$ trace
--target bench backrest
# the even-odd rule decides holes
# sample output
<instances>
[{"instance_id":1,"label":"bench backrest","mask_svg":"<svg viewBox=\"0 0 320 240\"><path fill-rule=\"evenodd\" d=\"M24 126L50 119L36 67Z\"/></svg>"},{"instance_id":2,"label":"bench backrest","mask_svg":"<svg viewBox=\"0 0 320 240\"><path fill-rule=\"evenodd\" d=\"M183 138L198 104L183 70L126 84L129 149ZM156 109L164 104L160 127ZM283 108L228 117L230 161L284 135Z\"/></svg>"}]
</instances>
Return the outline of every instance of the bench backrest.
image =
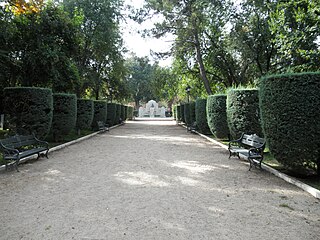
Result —
<instances>
[{"instance_id":1,"label":"bench backrest","mask_svg":"<svg viewBox=\"0 0 320 240\"><path fill-rule=\"evenodd\" d=\"M14 148L14 149L19 148L26 146L28 146L38 143L33 135L21 136L23 135L14 135L16 136L9 137L5 139L2 139L0 140L1 144L5 146L5 147Z\"/></svg>"},{"instance_id":2,"label":"bench backrest","mask_svg":"<svg viewBox=\"0 0 320 240\"><path fill-rule=\"evenodd\" d=\"M243 134L241 141L241 143L245 145L250 146L257 148L264 148L265 144L265 139L263 138L261 138L255 134L249 135L247 134Z\"/></svg>"}]
</instances>

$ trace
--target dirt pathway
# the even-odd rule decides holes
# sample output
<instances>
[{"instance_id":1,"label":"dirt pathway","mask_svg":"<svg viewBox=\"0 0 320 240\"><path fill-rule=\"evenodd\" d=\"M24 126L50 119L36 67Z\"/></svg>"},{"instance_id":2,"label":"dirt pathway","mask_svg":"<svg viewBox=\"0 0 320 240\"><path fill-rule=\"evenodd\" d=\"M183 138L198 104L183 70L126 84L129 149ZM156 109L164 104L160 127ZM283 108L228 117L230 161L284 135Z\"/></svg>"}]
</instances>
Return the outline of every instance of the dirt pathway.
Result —
<instances>
[{"instance_id":1,"label":"dirt pathway","mask_svg":"<svg viewBox=\"0 0 320 240\"><path fill-rule=\"evenodd\" d=\"M12 172L0 172L0 239L66 240L70 239L93 240L102 240L131 239L138 240L215 239L219 240L246 239L316 240L320 238L320 202L301 190L263 171L255 170L248 172L248 165L235 159L229 160L226 151L204 140L198 136L188 133L173 122L157 122L130 122L119 128L56 152L49 154L49 160L41 160L20 166L20 173Z\"/></svg>"}]
</instances>

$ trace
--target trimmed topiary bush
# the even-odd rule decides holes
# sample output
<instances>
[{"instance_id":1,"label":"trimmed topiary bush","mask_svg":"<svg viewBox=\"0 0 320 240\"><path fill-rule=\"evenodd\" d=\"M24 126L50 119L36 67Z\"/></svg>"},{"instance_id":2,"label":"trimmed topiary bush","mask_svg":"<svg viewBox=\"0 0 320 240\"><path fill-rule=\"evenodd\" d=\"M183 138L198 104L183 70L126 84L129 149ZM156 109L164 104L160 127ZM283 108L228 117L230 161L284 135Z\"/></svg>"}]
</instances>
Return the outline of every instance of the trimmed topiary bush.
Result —
<instances>
[{"instance_id":1,"label":"trimmed topiary bush","mask_svg":"<svg viewBox=\"0 0 320 240\"><path fill-rule=\"evenodd\" d=\"M256 134L261 137L263 136L262 131L260 120L259 99L259 93L257 89L232 89L228 91L227 98L227 116L230 133L233 138L239 138L243 132L250 134Z\"/></svg>"},{"instance_id":2,"label":"trimmed topiary bush","mask_svg":"<svg viewBox=\"0 0 320 240\"><path fill-rule=\"evenodd\" d=\"M274 75L263 78L260 83L260 105L263 129L271 152L277 160L289 169L301 174L306 174L308 169L312 168L318 170L318 174L320 174L320 94L320 73L302 73L298 74Z\"/></svg>"},{"instance_id":3,"label":"trimmed topiary bush","mask_svg":"<svg viewBox=\"0 0 320 240\"><path fill-rule=\"evenodd\" d=\"M180 113L181 121L184 122L185 122L185 112L184 107L185 109L185 104L181 104L180 107Z\"/></svg>"},{"instance_id":4,"label":"trimmed topiary bush","mask_svg":"<svg viewBox=\"0 0 320 240\"><path fill-rule=\"evenodd\" d=\"M124 107L125 111L124 117L125 116L124 120L127 120L128 118L128 106L125 105Z\"/></svg>"},{"instance_id":5,"label":"trimmed topiary bush","mask_svg":"<svg viewBox=\"0 0 320 240\"><path fill-rule=\"evenodd\" d=\"M106 123L111 127L111 126L115 125L116 113L116 104L114 103L108 103L107 106L107 119Z\"/></svg>"},{"instance_id":6,"label":"trimmed topiary bush","mask_svg":"<svg viewBox=\"0 0 320 240\"><path fill-rule=\"evenodd\" d=\"M72 94L60 93L54 93L53 96L53 106L54 110L53 112L52 131L53 137L55 141L58 141L63 140L64 136L69 134L75 127L76 126L77 112L77 100L76 95Z\"/></svg>"},{"instance_id":7,"label":"trimmed topiary bush","mask_svg":"<svg viewBox=\"0 0 320 240\"><path fill-rule=\"evenodd\" d=\"M134 108L132 106L128 106L128 118L129 120L133 120L133 116Z\"/></svg>"},{"instance_id":8,"label":"trimmed topiary bush","mask_svg":"<svg viewBox=\"0 0 320 240\"><path fill-rule=\"evenodd\" d=\"M106 123L107 119L107 102L103 100L95 100L93 101L94 105L94 116L92 124L92 128L96 130L100 129L99 128L97 124L98 121L103 121L101 122Z\"/></svg>"},{"instance_id":9,"label":"trimmed topiary bush","mask_svg":"<svg viewBox=\"0 0 320 240\"><path fill-rule=\"evenodd\" d=\"M121 104L120 106L121 110L121 114L120 115L121 121L125 121L125 106Z\"/></svg>"},{"instance_id":10,"label":"trimmed topiary bush","mask_svg":"<svg viewBox=\"0 0 320 240\"><path fill-rule=\"evenodd\" d=\"M216 94L218 95L214 95L208 96L207 101L206 107L207 115L207 122L211 132L214 136L221 139L229 137L229 127L228 127L226 107L227 95L223 94Z\"/></svg>"},{"instance_id":11,"label":"trimmed topiary bush","mask_svg":"<svg viewBox=\"0 0 320 240\"><path fill-rule=\"evenodd\" d=\"M120 123L121 113L121 105L120 104L116 104L116 110L117 108L116 117L115 124L119 124Z\"/></svg>"},{"instance_id":12,"label":"trimmed topiary bush","mask_svg":"<svg viewBox=\"0 0 320 240\"><path fill-rule=\"evenodd\" d=\"M174 120L177 120L177 105L174 105L172 109L173 111L172 112L172 116Z\"/></svg>"},{"instance_id":13,"label":"trimmed topiary bush","mask_svg":"<svg viewBox=\"0 0 320 240\"><path fill-rule=\"evenodd\" d=\"M191 103L186 103L184 107L184 112L185 122L188 126L193 124L196 121L195 116L195 102L189 102Z\"/></svg>"},{"instance_id":14,"label":"trimmed topiary bush","mask_svg":"<svg viewBox=\"0 0 320 240\"><path fill-rule=\"evenodd\" d=\"M179 105L177 105L176 112L176 121L181 121L181 106Z\"/></svg>"},{"instance_id":15,"label":"trimmed topiary bush","mask_svg":"<svg viewBox=\"0 0 320 240\"><path fill-rule=\"evenodd\" d=\"M52 122L53 114L53 102L52 93L51 89L43 88L19 87L15 87L13 88L5 88L4 91L4 111L6 115L6 119L9 123L8 127L12 131L21 134L28 134L35 133L37 137L42 139L46 137L50 130Z\"/></svg>"},{"instance_id":16,"label":"trimmed topiary bush","mask_svg":"<svg viewBox=\"0 0 320 240\"><path fill-rule=\"evenodd\" d=\"M87 99L77 99L77 117L76 128L82 130L86 129L90 129L93 120L94 110L93 104L93 100Z\"/></svg>"},{"instance_id":17,"label":"trimmed topiary bush","mask_svg":"<svg viewBox=\"0 0 320 240\"><path fill-rule=\"evenodd\" d=\"M195 114L196 124L200 132L204 134L209 134L211 133L207 122L207 116L206 109L207 99L197 99L195 105Z\"/></svg>"}]
</instances>

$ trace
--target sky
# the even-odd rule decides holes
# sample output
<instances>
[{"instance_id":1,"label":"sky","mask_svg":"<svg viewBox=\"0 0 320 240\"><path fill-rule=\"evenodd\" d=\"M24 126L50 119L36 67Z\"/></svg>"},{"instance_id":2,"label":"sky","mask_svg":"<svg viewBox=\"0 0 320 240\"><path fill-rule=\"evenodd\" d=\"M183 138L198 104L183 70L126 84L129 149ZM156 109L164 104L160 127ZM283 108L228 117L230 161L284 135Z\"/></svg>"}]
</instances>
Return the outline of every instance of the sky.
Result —
<instances>
[{"instance_id":1,"label":"sky","mask_svg":"<svg viewBox=\"0 0 320 240\"><path fill-rule=\"evenodd\" d=\"M152 59L150 51L159 52L168 51L172 43L173 37L168 37L161 39L148 38L144 38L137 32L146 29L152 29L154 22L161 20L159 19L152 18L152 20L148 20L141 24L136 23L132 20L128 19L126 23L122 23L121 29L123 34L123 38L125 43L126 48L131 52L135 53L139 57L149 56L151 60ZM125 0L125 4L133 5L136 8L140 8L143 6L144 0ZM165 60L159 60L159 66L170 66L172 62L172 58L169 58ZM130 58L130 52L125 56Z\"/></svg>"}]
</instances>

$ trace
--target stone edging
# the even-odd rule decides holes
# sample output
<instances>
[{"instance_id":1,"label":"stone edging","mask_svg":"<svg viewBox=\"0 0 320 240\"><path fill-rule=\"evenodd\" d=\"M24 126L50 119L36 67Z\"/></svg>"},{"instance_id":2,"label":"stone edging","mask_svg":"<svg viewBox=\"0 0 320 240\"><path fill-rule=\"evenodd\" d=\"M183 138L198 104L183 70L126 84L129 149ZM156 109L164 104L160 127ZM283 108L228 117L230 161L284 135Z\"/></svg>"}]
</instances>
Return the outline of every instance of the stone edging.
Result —
<instances>
[{"instance_id":1,"label":"stone edging","mask_svg":"<svg viewBox=\"0 0 320 240\"><path fill-rule=\"evenodd\" d=\"M280 172L273 168L263 163L262 164L262 169L263 169L284 180L287 182L292 184L307 192L313 196L318 199L320 199L320 192L319 190L296 179L295 178L288 175ZM225 145L207 136L196 131L192 131L195 133L213 143L227 150L228 150L228 146ZM185 128L187 127L181 124L177 124L179 125Z\"/></svg>"},{"instance_id":2,"label":"stone edging","mask_svg":"<svg viewBox=\"0 0 320 240\"><path fill-rule=\"evenodd\" d=\"M100 133L100 131L98 131L93 133L82 137L66 143L50 148L48 153L56 151L64 148L74 144L85 140L93 137ZM34 155L30 156L21 160L20 160L19 164L22 163L26 162L30 160L36 159L37 155ZM123 123L116 125L109 128L109 130L111 130L120 126L124 125L126 123ZM0 171L6 170L5 169L5 165L1 165L0 167Z\"/></svg>"}]
</instances>

